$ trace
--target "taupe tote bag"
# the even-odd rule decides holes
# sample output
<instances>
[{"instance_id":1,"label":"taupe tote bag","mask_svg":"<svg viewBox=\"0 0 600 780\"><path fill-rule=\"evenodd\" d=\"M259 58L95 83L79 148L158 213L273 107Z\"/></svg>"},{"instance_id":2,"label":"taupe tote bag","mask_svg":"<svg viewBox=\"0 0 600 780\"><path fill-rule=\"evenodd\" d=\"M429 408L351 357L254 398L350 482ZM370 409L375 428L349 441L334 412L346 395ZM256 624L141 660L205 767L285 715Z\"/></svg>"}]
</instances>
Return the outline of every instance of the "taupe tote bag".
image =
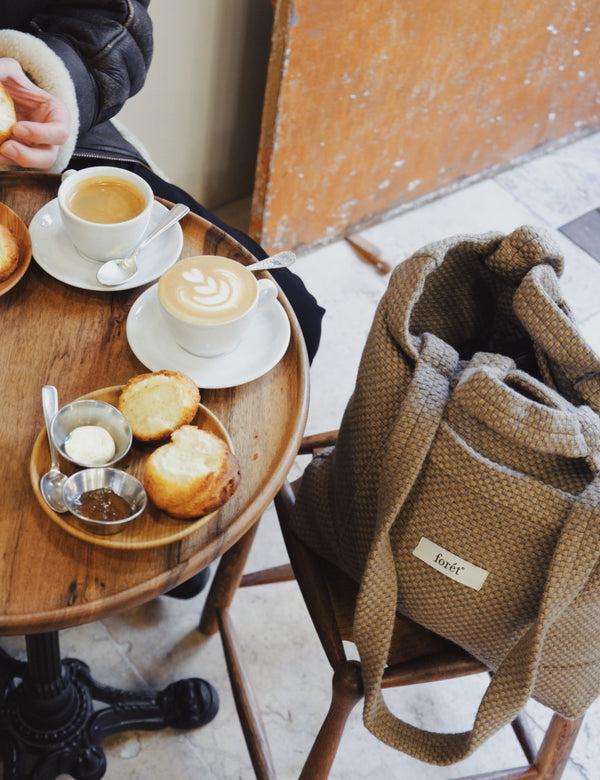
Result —
<instances>
[{"instance_id":1,"label":"taupe tote bag","mask_svg":"<svg viewBox=\"0 0 600 780\"><path fill-rule=\"evenodd\" d=\"M568 718L581 716L600 691L600 360L579 334L558 287L563 261L548 237L525 226L508 235L459 236L427 246L395 269L379 306L362 357L355 389L344 415L336 448L313 461L303 477L294 520L299 536L361 583L355 616L355 637L363 668L365 725L381 740L424 761L442 765L460 761L516 716L531 696ZM385 704L380 687L396 611L457 643L495 671L470 732L452 734L428 732L398 720Z\"/></svg>"}]
</instances>

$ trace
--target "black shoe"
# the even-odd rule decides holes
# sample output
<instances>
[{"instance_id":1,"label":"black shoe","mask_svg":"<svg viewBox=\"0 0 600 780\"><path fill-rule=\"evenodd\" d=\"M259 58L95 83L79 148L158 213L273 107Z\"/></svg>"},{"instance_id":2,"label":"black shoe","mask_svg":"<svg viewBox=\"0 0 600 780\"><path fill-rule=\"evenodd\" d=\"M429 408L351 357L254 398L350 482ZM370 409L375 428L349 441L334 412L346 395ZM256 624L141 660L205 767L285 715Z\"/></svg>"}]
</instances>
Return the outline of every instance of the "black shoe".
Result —
<instances>
[{"instance_id":1,"label":"black shoe","mask_svg":"<svg viewBox=\"0 0 600 780\"><path fill-rule=\"evenodd\" d=\"M166 593L164 595L174 598L183 600L192 598L199 594L205 587L210 577L210 567L206 567L195 575Z\"/></svg>"}]
</instances>

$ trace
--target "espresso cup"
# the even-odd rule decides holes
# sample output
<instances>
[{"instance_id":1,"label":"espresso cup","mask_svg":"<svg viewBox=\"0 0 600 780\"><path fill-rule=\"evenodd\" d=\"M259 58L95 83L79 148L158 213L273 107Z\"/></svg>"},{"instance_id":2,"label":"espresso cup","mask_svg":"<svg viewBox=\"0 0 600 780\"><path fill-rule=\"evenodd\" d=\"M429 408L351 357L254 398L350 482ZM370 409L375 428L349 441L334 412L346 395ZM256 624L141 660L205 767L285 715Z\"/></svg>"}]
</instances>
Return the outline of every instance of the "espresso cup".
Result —
<instances>
[{"instance_id":1,"label":"espresso cup","mask_svg":"<svg viewBox=\"0 0 600 780\"><path fill-rule=\"evenodd\" d=\"M62 181L58 191L58 206L65 231L78 252L85 258L101 262L128 255L142 239L147 230L154 201L154 197L151 187L137 174L112 166L97 166L77 171L67 170L62 176Z\"/></svg>"},{"instance_id":2,"label":"espresso cup","mask_svg":"<svg viewBox=\"0 0 600 780\"><path fill-rule=\"evenodd\" d=\"M273 281L265 278L257 279L253 273L240 263L225 257L207 255L186 258L167 269L160 279L158 286L158 300L165 323L173 339L186 351L201 357L215 357L232 351L239 345L252 319L260 308L277 297L277 287Z\"/></svg>"}]
</instances>

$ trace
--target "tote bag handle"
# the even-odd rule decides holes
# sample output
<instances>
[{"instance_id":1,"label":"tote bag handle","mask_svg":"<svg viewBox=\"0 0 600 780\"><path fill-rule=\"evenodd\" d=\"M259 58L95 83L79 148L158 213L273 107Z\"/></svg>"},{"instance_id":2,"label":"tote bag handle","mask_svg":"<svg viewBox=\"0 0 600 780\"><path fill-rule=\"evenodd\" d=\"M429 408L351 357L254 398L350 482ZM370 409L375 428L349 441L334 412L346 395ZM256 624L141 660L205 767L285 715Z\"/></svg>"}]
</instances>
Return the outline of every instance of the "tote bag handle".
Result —
<instances>
[{"instance_id":1,"label":"tote bag handle","mask_svg":"<svg viewBox=\"0 0 600 780\"><path fill-rule=\"evenodd\" d=\"M453 399L471 415L499 434L510 439L520 446L542 453L559 455L569 458L591 458L600 452L600 424L597 415L587 406L575 407L554 390L523 371L514 369L508 359L502 363L496 362L492 365L475 365L466 369L452 392ZM475 356L473 363L484 356Z\"/></svg>"},{"instance_id":2,"label":"tote bag handle","mask_svg":"<svg viewBox=\"0 0 600 780\"><path fill-rule=\"evenodd\" d=\"M551 269L544 265L533 267L522 281L513 298L514 311L532 339L538 354L538 362L545 374L544 381L555 384L554 369L560 365L559 371L567 380L566 385L574 388L580 398L600 415L600 360L590 346L586 343L569 313L560 291L557 280Z\"/></svg>"}]
</instances>

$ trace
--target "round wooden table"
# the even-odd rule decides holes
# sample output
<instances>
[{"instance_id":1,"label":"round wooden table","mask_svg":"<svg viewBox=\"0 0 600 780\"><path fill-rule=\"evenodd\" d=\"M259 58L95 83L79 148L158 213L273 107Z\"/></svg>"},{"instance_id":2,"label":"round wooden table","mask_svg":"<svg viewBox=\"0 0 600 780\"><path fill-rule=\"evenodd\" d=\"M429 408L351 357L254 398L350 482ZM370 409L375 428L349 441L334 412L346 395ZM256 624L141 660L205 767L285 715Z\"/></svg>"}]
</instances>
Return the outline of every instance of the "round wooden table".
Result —
<instances>
[{"instance_id":1,"label":"round wooden table","mask_svg":"<svg viewBox=\"0 0 600 780\"><path fill-rule=\"evenodd\" d=\"M169 544L132 549L106 546L76 537L50 518L34 494L29 474L32 449L43 427L40 390L44 384L57 385L60 404L101 389L124 384L130 377L148 370L133 354L126 337L127 315L143 288L120 291L86 291L56 280L33 261L17 285L0 296L1 423L0 428L0 494L2 501L0 528L0 634L25 634L29 661L22 665L6 656L1 659L11 704L0 721L5 747L5 777L22 777L9 771L23 747L44 754L33 777L49 778L61 771L92 780L103 775L101 741L107 733L125 728L160 728L164 725L194 726L194 715L172 714L181 707L171 686L162 693L161 712L156 712L156 697L142 697L98 686L85 670L71 668L60 659L57 631L126 610L173 588L228 551L227 559L237 561L236 550L247 550L257 522L283 482L295 458L304 429L308 403L308 364L304 343L294 314L284 296L279 297L291 323L291 342L282 360L262 377L233 388L201 389L202 403L220 420L230 434L241 467L242 481L234 497L210 520ZM59 176L26 172L1 174L0 199L28 225L38 210L56 196ZM191 213L181 221L184 238L182 257L194 254L221 254L247 264L255 258L223 231ZM81 697L111 702L103 726L98 720L81 738ZM211 601L230 598L239 580L238 564L232 565L209 595L204 618L209 631ZM196 680L180 696L203 695ZM75 710L56 724L56 708ZM64 688L87 687L87 693L64 694ZM16 676L24 678L18 686L7 680Z\"/></svg>"}]
</instances>

